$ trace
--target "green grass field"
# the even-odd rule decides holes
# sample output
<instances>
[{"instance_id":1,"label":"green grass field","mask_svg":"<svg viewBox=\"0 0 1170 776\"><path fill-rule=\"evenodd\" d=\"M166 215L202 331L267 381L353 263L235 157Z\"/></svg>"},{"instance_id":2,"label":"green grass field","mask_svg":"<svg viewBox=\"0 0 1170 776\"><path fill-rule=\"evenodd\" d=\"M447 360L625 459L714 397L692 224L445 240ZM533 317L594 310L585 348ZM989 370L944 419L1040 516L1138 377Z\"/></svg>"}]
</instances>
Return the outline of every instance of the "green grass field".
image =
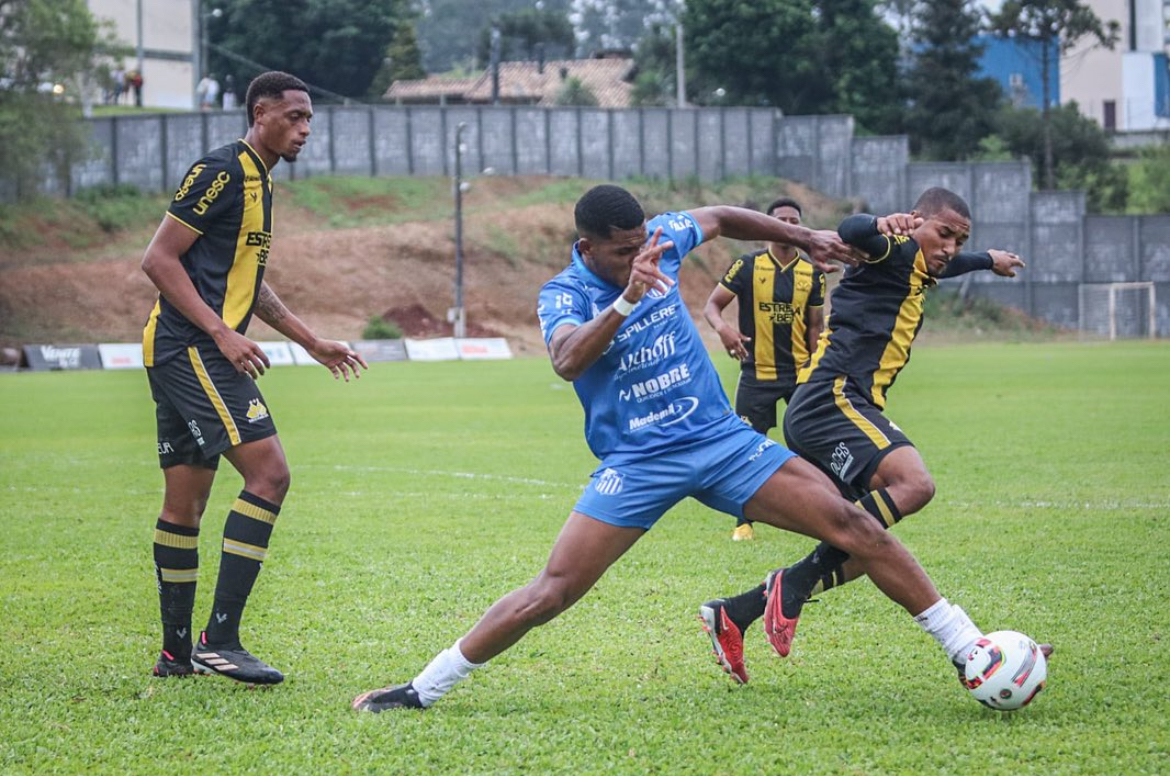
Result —
<instances>
[{"instance_id":1,"label":"green grass field","mask_svg":"<svg viewBox=\"0 0 1170 776\"><path fill-rule=\"evenodd\" d=\"M987 345L920 349L893 392L888 413L918 444L939 483L934 504L896 529L944 591L986 629L1014 628L1057 644L1048 690L1021 713L996 714L965 696L939 647L867 582L832 591L806 609L792 658L774 658L758 625L747 633L750 684L737 688L718 670L693 615L698 602L752 586L771 568L803 555L812 541L760 527L756 543L731 543L732 520L689 500L675 508L574 610L536 631L425 713L354 714L347 704L358 691L407 679L464 632L493 600L534 576L594 463L584 443L577 398L544 361L377 365L358 384L336 384L323 369L274 369L261 382L291 462L294 481L245 620L244 643L289 675L277 689L251 690L217 678L151 680L159 629L150 545L163 482L155 464L152 408L144 375L136 373L0 374L0 608L0 773L449 773L1152 774L1170 772L1170 678L1165 651L1170 640L1170 343L1164 343ZM208 616L223 519L241 481L225 463L204 522L197 625Z\"/></svg>"}]
</instances>

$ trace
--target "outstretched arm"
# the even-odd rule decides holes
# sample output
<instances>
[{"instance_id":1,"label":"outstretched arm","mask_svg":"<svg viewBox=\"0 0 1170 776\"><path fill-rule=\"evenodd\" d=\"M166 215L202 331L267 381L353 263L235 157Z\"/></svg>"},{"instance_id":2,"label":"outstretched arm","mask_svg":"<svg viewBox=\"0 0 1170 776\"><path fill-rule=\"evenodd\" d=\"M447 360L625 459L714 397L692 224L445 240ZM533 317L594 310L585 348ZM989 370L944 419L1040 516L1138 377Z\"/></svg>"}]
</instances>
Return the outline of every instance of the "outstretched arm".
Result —
<instances>
[{"instance_id":1,"label":"outstretched arm","mask_svg":"<svg viewBox=\"0 0 1170 776\"><path fill-rule=\"evenodd\" d=\"M341 342L318 338L304 322L290 312L266 282L262 281L254 312L262 321L299 344L316 360L328 368L336 379L343 378L348 382L351 374L356 378L360 377L358 366L368 369L368 365L360 355Z\"/></svg>"},{"instance_id":2,"label":"outstretched arm","mask_svg":"<svg viewBox=\"0 0 1170 776\"><path fill-rule=\"evenodd\" d=\"M827 273L836 272L841 268L832 262L855 265L861 257L858 252L843 242L835 232L824 230L813 230L806 227L787 223L750 209L730 206L709 206L688 211L702 229L705 241L721 236L739 240L777 242L797 246L805 251L815 266Z\"/></svg>"},{"instance_id":3,"label":"outstretched arm","mask_svg":"<svg viewBox=\"0 0 1170 776\"><path fill-rule=\"evenodd\" d=\"M723 318L722 313L736 295L721 284L717 284L706 302L703 313L707 322L719 336L724 349L732 357L741 361L747 357L746 343L752 339L744 335L737 327L730 324Z\"/></svg>"}]
</instances>

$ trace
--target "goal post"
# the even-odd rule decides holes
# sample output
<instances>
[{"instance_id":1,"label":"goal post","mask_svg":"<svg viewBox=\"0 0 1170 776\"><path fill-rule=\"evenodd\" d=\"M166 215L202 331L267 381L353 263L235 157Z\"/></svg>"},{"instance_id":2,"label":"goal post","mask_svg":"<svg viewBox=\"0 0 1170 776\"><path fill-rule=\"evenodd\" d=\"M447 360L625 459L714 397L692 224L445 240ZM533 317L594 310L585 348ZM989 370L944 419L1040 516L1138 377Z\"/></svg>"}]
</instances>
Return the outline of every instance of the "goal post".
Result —
<instances>
[{"instance_id":1,"label":"goal post","mask_svg":"<svg viewBox=\"0 0 1170 776\"><path fill-rule=\"evenodd\" d=\"M1079 288L1079 328L1082 334L1114 340L1121 338L1155 338L1157 334L1156 299L1156 287L1152 281L1081 284Z\"/></svg>"}]
</instances>

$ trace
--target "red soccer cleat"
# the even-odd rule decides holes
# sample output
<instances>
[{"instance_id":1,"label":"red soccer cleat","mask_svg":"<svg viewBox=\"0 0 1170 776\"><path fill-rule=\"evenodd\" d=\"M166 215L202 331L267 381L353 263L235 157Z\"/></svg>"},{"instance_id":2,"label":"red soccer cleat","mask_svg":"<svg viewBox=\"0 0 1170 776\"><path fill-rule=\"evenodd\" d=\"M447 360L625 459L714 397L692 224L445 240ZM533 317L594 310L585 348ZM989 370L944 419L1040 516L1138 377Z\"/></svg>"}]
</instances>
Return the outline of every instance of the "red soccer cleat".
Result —
<instances>
[{"instance_id":1,"label":"red soccer cleat","mask_svg":"<svg viewBox=\"0 0 1170 776\"><path fill-rule=\"evenodd\" d=\"M784 616L782 610L782 575L786 569L779 569L769 574L765 581L766 593L766 601L764 615L764 629L770 643L780 657L787 657L790 653L791 647L799 617L789 619Z\"/></svg>"},{"instance_id":2,"label":"red soccer cleat","mask_svg":"<svg viewBox=\"0 0 1170 776\"><path fill-rule=\"evenodd\" d=\"M724 671L740 684L747 683L749 679L743 655L743 641L741 631L727 615L722 598L700 605L698 616L704 630L710 638L714 654Z\"/></svg>"}]
</instances>

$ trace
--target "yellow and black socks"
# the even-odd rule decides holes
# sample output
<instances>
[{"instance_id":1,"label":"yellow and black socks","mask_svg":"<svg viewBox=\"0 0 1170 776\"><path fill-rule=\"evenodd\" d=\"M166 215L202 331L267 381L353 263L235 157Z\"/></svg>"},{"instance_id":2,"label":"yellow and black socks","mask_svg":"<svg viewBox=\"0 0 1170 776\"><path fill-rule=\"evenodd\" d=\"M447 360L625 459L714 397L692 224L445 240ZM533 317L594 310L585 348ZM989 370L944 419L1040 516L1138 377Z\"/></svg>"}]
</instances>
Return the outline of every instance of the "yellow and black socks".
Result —
<instances>
[{"instance_id":1,"label":"yellow and black socks","mask_svg":"<svg viewBox=\"0 0 1170 776\"><path fill-rule=\"evenodd\" d=\"M163 628L163 649L171 660L181 660L190 657L192 647L191 624L198 573L198 528L189 528L161 520L157 522L154 537L153 551L160 601L160 609Z\"/></svg>"},{"instance_id":2,"label":"yellow and black socks","mask_svg":"<svg viewBox=\"0 0 1170 776\"><path fill-rule=\"evenodd\" d=\"M237 645L239 623L247 601L266 556L270 536L280 510L279 505L273 504L246 491L242 491L234 503L225 525L219 573L212 611L207 628L207 643L219 645Z\"/></svg>"}]
</instances>

